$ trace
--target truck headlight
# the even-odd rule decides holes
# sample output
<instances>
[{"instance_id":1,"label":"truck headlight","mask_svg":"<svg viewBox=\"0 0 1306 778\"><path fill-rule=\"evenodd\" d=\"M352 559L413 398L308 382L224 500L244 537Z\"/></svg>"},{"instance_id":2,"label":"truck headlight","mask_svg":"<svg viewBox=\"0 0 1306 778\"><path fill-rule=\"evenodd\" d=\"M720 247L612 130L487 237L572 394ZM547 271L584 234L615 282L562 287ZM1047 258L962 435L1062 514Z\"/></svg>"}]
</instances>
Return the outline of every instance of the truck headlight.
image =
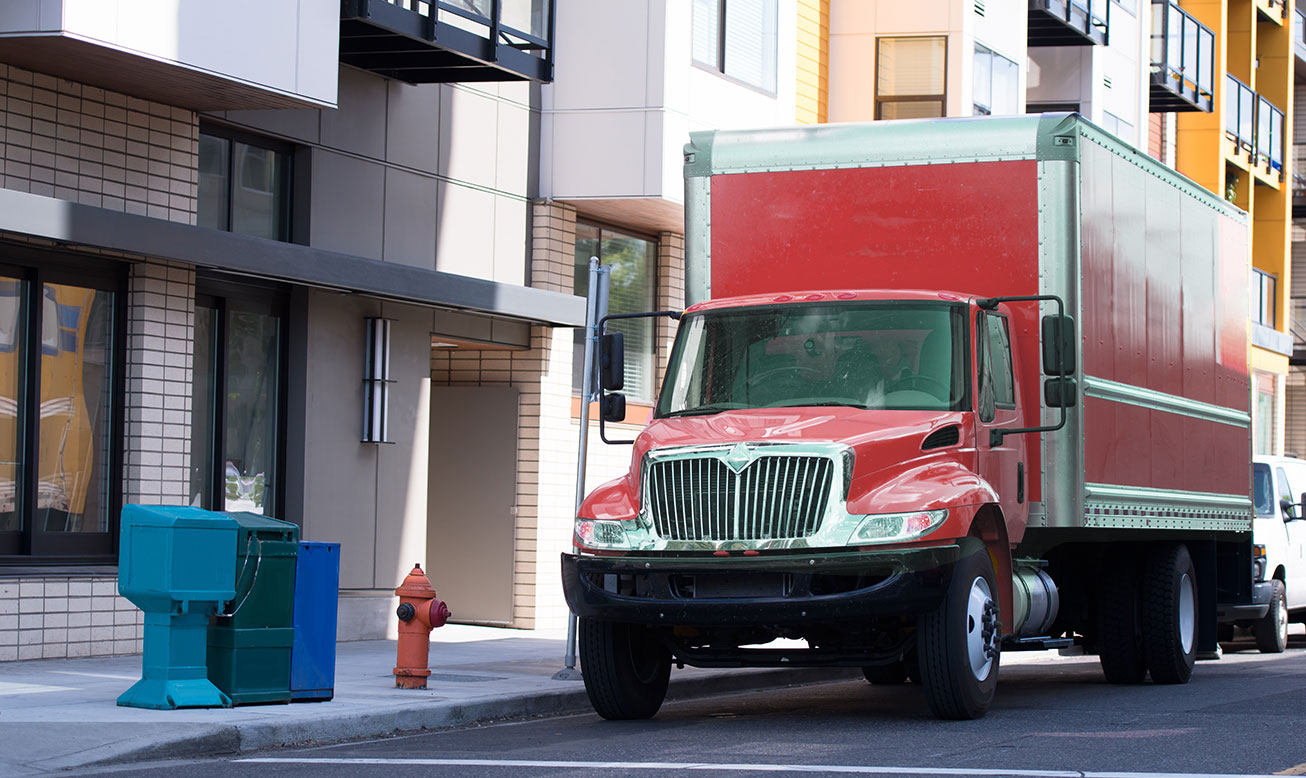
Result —
<instances>
[{"instance_id":1,"label":"truck headlight","mask_svg":"<svg viewBox=\"0 0 1306 778\"><path fill-rule=\"evenodd\" d=\"M907 540L926 534L939 526L946 520L948 513L946 509L931 511L921 511L904 513L884 514L866 516L852 533L847 541L848 545L857 545L871 543L883 543Z\"/></svg>"},{"instance_id":2,"label":"truck headlight","mask_svg":"<svg viewBox=\"0 0 1306 778\"><path fill-rule=\"evenodd\" d=\"M1257 544L1253 546L1254 582L1264 582L1267 568L1266 546Z\"/></svg>"},{"instance_id":3,"label":"truck headlight","mask_svg":"<svg viewBox=\"0 0 1306 778\"><path fill-rule=\"evenodd\" d=\"M629 548L629 542L621 521L603 520L577 519L575 523L575 533L580 546L599 549L607 548L622 549Z\"/></svg>"}]
</instances>

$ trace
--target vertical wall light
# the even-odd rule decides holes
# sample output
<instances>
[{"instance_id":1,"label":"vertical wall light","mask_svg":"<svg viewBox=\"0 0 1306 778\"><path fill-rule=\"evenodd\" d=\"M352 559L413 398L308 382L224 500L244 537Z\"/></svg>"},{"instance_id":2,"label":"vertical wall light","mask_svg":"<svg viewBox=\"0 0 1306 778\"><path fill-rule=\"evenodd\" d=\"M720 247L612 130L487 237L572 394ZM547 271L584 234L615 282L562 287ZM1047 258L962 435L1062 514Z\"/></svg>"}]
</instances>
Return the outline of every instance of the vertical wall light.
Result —
<instances>
[{"instance_id":1,"label":"vertical wall light","mask_svg":"<svg viewBox=\"0 0 1306 778\"><path fill-rule=\"evenodd\" d=\"M392 382L389 378L390 346L390 320L381 318L366 318L366 340L364 374L364 411L362 441L372 443L392 443L388 439L388 422L389 386Z\"/></svg>"}]
</instances>

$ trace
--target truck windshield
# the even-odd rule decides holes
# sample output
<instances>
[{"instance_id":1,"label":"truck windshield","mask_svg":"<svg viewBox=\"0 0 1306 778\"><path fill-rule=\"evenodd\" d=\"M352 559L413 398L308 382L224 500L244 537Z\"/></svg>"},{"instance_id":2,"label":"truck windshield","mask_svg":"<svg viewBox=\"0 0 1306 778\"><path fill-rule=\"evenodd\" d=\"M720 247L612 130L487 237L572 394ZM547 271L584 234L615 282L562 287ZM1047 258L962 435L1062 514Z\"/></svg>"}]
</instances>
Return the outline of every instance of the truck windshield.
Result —
<instances>
[{"instance_id":1,"label":"truck windshield","mask_svg":"<svg viewBox=\"0 0 1306 778\"><path fill-rule=\"evenodd\" d=\"M706 312L684 317L657 409L658 417L706 414L735 409L838 405L870 409L919 410L958 410L967 407L968 361L964 305L947 303L858 301L843 303L800 303Z\"/></svg>"},{"instance_id":2,"label":"truck windshield","mask_svg":"<svg viewBox=\"0 0 1306 778\"><path fill-rule=\"evenodd\" d=\"M1263 463L1254 463L1253 468L1253 493L1256 516L1275 516L1274 490L1270 466Z\"/></svg>"}]
</instances>

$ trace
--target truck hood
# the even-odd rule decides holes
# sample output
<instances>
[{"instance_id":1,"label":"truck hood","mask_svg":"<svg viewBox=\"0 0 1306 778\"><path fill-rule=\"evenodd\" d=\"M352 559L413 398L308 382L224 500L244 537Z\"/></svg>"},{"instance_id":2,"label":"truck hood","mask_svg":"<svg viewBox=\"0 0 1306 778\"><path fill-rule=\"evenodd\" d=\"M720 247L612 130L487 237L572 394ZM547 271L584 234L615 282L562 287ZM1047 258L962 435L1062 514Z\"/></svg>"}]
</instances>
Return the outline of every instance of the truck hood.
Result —
<instances>
[{"instance_id":1,"label":"truck hood","mask_svg":"<svg viewBox=\"0 0 1306 778\"><path fill-rule=\"evenodd\" d=\"M898 467L925 454L921 446L932 433L954 425L958 430L957 443L941 448L956 449L971 437L964 423L965 414L960 412L920 411L876 411L845 407L801 407L797 408L733 410L707 416L656 419L650 422L635 442L634 462L638 463L648 449L743 442L756 443L833 442L848 445L856 454L853 478L859 478L889 467Z\"/></svg>"}]
</instances>

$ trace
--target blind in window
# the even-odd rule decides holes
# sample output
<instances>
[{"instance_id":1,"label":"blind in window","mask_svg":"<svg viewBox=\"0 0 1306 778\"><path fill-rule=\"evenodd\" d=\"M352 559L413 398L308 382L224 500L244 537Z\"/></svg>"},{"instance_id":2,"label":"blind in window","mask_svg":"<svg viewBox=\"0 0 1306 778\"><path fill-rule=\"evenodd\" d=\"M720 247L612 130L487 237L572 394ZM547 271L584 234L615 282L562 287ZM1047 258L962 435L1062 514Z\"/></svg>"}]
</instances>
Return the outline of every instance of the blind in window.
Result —
<instances>
[{"instance_id":1,"label":"blind in window","mask_svg":"<svg viewBox=\"0 0 1306 778\"><path fill-rule=\"evenodd\" d=\"M777 0L730 0L726 6L725 53L724 72L728 75L769 91L776 91L776 78Z\"/></svg>"},{"instance_id":2,"label":"blind in window","mask_svg":"<svg viewBox=\"0 0 1306 778\"><path fill-rule=\"evenodd\" d=\"M716 68L721 67L718 61L719 31L719 5L722 0L693 0L692 13L692 57L694 61Z\"/></svg>"},{"instance_id":3,"label":"blind in window","mask_svg":"<svg viewBox=\"0 0 1306 778\"><path fill-rule=\"evenodd\" d=\"M944 94L945 72L945 55L946 37L921 37L917 38L880 38L877 71L877 93L881 96L915 96L940 95Z\"/></svg>"}]
</instances>

